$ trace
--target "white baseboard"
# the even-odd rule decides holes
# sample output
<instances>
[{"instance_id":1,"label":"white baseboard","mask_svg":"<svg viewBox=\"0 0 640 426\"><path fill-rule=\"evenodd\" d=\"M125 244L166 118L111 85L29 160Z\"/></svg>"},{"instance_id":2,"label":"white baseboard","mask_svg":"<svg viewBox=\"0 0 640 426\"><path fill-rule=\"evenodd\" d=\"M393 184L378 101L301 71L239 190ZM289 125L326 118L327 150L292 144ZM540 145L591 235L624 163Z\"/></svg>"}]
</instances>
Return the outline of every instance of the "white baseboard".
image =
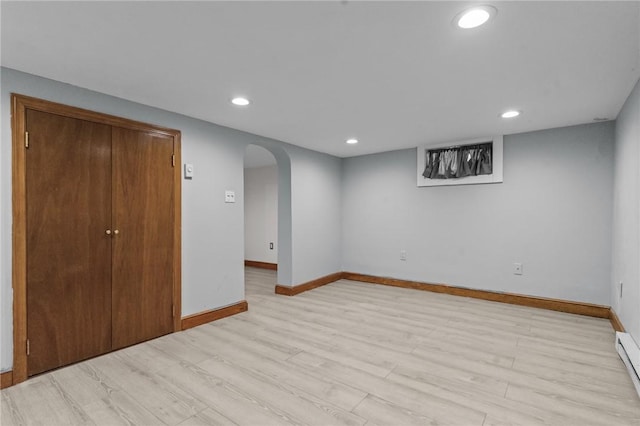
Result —
<instances>
[{"instance_id":1,"label":"white baseboard","mask_svg":"<svg viewBox=\"0 0 640 426\"><path fill-rule=\"evenodd\" d=\"M616 341L615 346L618 353L627 368L637 392L640 397L640 348L629 333L616 332Z\"/></svg>"}]
</instances>

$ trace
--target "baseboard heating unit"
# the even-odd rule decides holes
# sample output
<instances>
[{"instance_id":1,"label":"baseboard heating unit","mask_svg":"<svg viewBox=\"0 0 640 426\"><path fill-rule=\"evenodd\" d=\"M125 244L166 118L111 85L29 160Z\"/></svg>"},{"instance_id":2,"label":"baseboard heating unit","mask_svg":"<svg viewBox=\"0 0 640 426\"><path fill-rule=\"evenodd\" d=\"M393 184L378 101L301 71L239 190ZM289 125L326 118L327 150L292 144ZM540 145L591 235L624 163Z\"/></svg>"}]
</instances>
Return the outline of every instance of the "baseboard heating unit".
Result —
<instances>
[{"instance_id":1,"label":"baseboard heating unit","mask_svg":"<svg viewBox=\"0 0 640 426\"><path fill-rule=\"evenodd\" d=\"M640 397L640 349L629 333L616 332L616 349L620 357L626 366L638 394Z\"/></svg>"}]
</instances>

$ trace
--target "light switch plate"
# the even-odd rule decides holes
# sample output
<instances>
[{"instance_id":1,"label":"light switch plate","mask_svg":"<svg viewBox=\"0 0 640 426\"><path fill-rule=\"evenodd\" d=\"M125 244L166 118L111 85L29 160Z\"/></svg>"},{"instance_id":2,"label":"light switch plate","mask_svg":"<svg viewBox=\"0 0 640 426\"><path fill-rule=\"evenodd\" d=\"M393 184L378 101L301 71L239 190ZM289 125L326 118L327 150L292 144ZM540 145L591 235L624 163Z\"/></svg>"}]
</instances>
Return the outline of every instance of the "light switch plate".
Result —
<instances>
[{"instance_id":1,"label":"light switch plate","mask_svg":"<svg viewBox=\"0 0 640 426\"><path fill-rule=\"evenodd\" d=\"M187 164L189 163L185 164L184 165L184 175L185 179L192 179L194 174L194 168L193 164Z\"/></svg>"},{"instance_id":2,"label":"light switch plate","mask_svg":"<svg viewBox=\"0 0 640 426\"><path fill-rule=\"evenodd\" d=\"M225 203L235 203L235 192L230 190L226 190L228 191L225 191Z\"/></svg>"}]
</instances>

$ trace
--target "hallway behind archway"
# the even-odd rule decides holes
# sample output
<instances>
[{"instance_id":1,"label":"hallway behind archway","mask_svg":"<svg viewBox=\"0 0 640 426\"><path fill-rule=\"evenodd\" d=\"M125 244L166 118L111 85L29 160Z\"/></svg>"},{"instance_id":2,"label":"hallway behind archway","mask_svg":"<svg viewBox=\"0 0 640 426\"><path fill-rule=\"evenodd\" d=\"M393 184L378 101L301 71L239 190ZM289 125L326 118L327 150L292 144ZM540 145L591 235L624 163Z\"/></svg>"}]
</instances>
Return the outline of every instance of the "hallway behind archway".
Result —
<instances>
[{"instance_id":1,"label":"hallway behind archway","mask_svg":"<svg viewBox=\"0 0 640 426\"><path fill-rule=\"evenodd\" d=\"M245 229L245 262L252 266L260 266L273 269L277 269L278 257L278 169L275 157L267 149L254 145L249 145L245 151L244 172L244 187L245 201L244 205Z\"/></svg>"}]
</instances>

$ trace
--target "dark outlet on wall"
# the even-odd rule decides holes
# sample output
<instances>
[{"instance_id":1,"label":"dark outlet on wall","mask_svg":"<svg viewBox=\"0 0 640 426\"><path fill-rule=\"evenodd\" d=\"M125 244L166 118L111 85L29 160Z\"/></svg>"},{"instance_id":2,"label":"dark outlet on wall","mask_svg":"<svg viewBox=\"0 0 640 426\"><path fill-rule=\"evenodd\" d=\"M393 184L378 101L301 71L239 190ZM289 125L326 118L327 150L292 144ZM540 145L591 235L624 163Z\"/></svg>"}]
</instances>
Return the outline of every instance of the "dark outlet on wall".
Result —
<instances>
[{"instance_id":1,"label":"dark outlet on wall","mask_svg":"<svg viewBox=\"0 0 640 426\"><path fill-rule=\"evenodd\" d=\"M270 250L273 250L274 248L274 243L272 242L270 242L269 245Z\"/></svg>"}]
</instances>

